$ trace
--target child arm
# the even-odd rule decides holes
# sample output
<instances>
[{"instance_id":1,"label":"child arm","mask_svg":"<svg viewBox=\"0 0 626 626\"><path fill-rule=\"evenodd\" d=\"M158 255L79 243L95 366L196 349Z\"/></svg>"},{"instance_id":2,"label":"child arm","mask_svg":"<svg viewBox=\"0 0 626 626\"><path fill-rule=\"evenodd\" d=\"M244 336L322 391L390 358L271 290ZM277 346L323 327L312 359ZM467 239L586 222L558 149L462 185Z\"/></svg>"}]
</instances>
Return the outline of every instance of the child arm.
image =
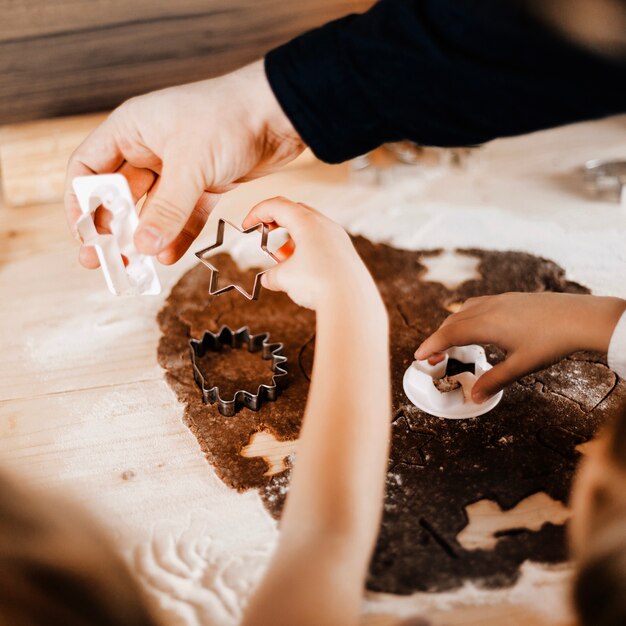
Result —
<instances>
[{"instance_id":1,"label":"child arm","mask_svg":"<svg viewBox=\"0 0 626 626\"><path fill-rule=\"evenodd\" d=\"M626 312L623 312L613 331L608 348L608 364L621 378L626 379Z\"/></svg>"},{"instance_id":2,"label":"child arm","mask_svg":"<svg viewBox=\"0 0 626 626\"><path fill-rule=\"evenodd\" d=\"M620 318L626 309L626 301L618 298L558 293L508 293L500 295L472 298L466 301L458 312L448 317L436 332L423 342L414 355L417 360L428 359L436 363L440 353L453 346L473 344L496 344L506 352L506 359L481 377L472 390L473 401L482 402L509 384L525 375L554 363L577 350L608 352L612 335ZM620 354L623 374L626 369L626 329L622 328L621 350L616 344L612 351ZM619 327L626 326L624 320ZM609 358L618 362L618 358Z\"/></svg>"},{"instance_id":3,"label":"child arm","mask_svg":"<svg viewBox=\"0 0 626 626\"><path fill-rule=\"evenodd\" d=\"M357 623L365 579L379 525L383 499L390 431L390 383L387 314L374 283L343 229L312 209L276 198L256 206L244 223L244 227L259 221L285 226L293 239L278 253L284 260L263 277L267 288L284 290L295 300L317 310L317 333L312 378L289 495L281 521L281 536L277 551L244 619L243 626L351 626Z\"/></svg>"}]
</instances>

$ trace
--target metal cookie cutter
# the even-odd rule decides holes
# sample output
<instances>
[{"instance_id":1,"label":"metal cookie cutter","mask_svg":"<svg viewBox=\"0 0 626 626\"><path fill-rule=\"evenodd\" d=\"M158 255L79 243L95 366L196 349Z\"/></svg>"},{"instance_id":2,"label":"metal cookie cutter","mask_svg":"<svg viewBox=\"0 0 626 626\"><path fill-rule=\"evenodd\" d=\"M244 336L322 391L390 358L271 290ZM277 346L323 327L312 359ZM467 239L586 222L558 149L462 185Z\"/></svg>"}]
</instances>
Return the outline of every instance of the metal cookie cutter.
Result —
<instances>
[{"instance_id":1,"label":"metal cookie cutter","mask_svg":"<svg viewBox=\"0 0 626 626\"><path fill-rule=\"evenodd\" d=\"M209 252L223 245L224 237L224 232L226 224L243 234L247 234L261 230L261 239L260 248L273 262L278 263L279 261L267 248L269 229L267 225L260 223L250 228L243 230L228 221L223 219L219 219L218 224L216 242L212 245L195 253L198 258L211 272L211 276L209 288L209 295L218 295L223 293L232 289L236 290L249 300L257 300L259 296L261 286L260 277L269 270L266 269L256 274L252 291L252 293L247 292L242 286L234 283L218 289L219 270L205 257Z\"/></svg>"},{"instance_id":2,"label":"metal cookie cutter","mask_svg":"<svg viewBox=\"0 0 626 626\"><path fill-rule=\"evenodd\" d=\"M269 343L269 333L252 335L248 327L243 327L235 331L224 325L217 334L206 330L201 340L190 339L191 357L195 380L202 392L204 402L212 404L217 402L220 413L227 417L235 415L242 406L257 412L264 401L275 401L287 381L287 371L285 367L288 358L283 355L283 343ZM198 365L197 360L201 358L209 351L219 352L225 345L235 348L239 348L246 343L250 352L262 351L262 359L267 360L272 359L272 384L260 384L255 394L243 389L236 391L232 399L226 400L221 398L218 386L208 384Z\"/></svg>"},{"instance_id":3,"label":"metal cookie cutter","mask_svg":"<svg viewBox=\"0 0 626 626\"><path fill-rule=\"evenodd\" d=\"M586 162L583 167L584 179L589 190L596 196L619 202L626 207L626 161L606 161L594 159Z\"/></svg>"},{"instance_id":4,"label":"metal cookie cutter","mask_svg":"<svg viewBox=\"0 0 626 626\"><path fill-rule=\"evenodd\" d=\"M403 380L404 391L411 402L420 409L434 416L451 419L461 419L479 416L493 409L500 401L503 395L502 391L480 404L474 403L471 398L471 390L477 379L493 367L487 360L483 347L476 345L453 347L446 352L444 360L436 365L430 365L427 360L413 362L406 371ZM474 372L465 371L446 377L449 359L454 359L464 364L474 364ZM447 383L453 383L448 390L442 391L434 382L445 377Z\"/></svg>"},{"instance_id":5,"label":"metal cookie cutter","mask_svg":"<svg viewBox=\"0 0 626 626\"><path fill-rule=\"evenodd\" d=\"M114 295L155 295L160 293L161 287L152 259L140 253L134 246L133 237L138 224L138 217L133 199L126 178L120 174L108 174L77 177L71 182L83 215L77 220L76 227L84 244L95 247L108 288ZM110 233L98 233L92 214L101 206L111 213L111 220L108 226Z\"/></svg>"}]
</instances>

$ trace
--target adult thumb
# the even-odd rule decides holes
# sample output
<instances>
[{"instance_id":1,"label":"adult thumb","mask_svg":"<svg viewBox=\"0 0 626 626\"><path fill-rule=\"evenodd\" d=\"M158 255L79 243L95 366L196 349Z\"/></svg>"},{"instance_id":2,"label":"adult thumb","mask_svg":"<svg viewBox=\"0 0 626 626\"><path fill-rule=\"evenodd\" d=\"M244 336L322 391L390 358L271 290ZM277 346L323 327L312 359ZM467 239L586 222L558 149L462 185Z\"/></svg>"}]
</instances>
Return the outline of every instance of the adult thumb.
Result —
<instances>
[{"instance_id":1,"label":"adult thumb","mask_svg":"<svg viewBox=\"0 0 626 626\"><path fill-rule=\"evenodd\" d=\"M172 161L165 161L155 188L149 195L141 212L138 228L134 239L137 249L144 254L155 255L161 251L179 235L203 192L203 186L194 176L191 171L182 166L172 165Z\"/></svg>"}]
</instances>

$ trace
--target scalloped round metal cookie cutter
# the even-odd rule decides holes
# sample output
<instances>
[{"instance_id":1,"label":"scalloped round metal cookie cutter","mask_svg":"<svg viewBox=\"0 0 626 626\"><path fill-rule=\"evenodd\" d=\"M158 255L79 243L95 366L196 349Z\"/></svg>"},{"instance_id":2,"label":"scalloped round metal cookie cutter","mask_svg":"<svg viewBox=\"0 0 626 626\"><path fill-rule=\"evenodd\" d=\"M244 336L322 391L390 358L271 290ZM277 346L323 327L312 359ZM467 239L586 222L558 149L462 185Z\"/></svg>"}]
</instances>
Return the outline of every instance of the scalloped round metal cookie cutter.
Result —
<instances>
[{"instance_id":1,"label":"scalloped round metal cookie cutter","mask_svg":"<svg viewBox=\"0 0 626 626\"><path fill-rule=\"evenodd\" d=\"M202 393L204 402L210 404L217 403L219 412L226 417L234 416L243 406L256 412L260 409L264 401L275 401L281 391L286 385L288 372L285 366L288 358L282 354L283 348L283 343L269 343L269 333L251 334L248 327L243 327L235 331L224 325L217 334L207 330L200 340L194 339L189 340L194 377ZM262 352L261 357L265 360L271 359L273 376L271 384L260 384L255 394L242 388L236 391L231 399L225 401L220 395L218 385L209 385L198 365L197 360L203 357L208 351L219 352L224 345L233 348L239 348L245 344L250 352Z\"/></svg>"},{"instance_id":2,"label":"scalloped round metal cookie cutter","mask_svg":"<svg viewBox=\"0 0 626 626\"><path fill-rule=\"evenodd\" d=\"M492 367L488 362L483 347L476 345L453 347L446 352L444 360L436 365L431 365L426 361L414 361L406 371L403 380L403 388L409 400L418 408L434 416L449 419L465 419L485 414L497 406L503 395L502 391L480 404L471 401L471 389L478 378ZM457 381L460 385L451 391L441 392L434 383L435 380L445 377L450 358L465 364L474 364L474 373L465 372L447 377L452 381Z\"/></svg>"}]
</instances>

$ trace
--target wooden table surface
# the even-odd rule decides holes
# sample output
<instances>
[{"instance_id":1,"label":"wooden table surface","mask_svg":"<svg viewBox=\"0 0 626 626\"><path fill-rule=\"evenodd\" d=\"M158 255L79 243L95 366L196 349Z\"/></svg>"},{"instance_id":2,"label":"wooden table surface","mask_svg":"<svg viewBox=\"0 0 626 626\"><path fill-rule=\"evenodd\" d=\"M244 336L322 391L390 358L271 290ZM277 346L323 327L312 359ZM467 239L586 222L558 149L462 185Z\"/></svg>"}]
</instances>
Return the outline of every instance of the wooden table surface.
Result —
<instances>
[{"instance_id":1,"label":"wooden table surface","mask_svg":"<svg viewBox=\"0 0 626 626\"><path fill-rule=\"evenodd\" d=\"M86 271L77 265L77 245L68 234L60 203L10 208L0 204L0 436L0 462L23 479L45 489L67 493L83 502L110 531L115 541L159 599L172 624L232 623L233 612L221 619L219 611L205 608L201 593L194 601L179 595L158 536L181 537L199 515L220 555L258 552L275 540L275 526L258 503L255 493L238 494L225 487L214 474L181 419L182 411L155 360L159 332L155 317L172 285L194 262L189 254L174 267L159 269L165 292L159 297L115 298L106 290L101 273ZM442 178L422 176L412 188L404 179L376 185L348 178L348 167L306 163L237 189L222 201L197 247L209 240L218 216L243 217L252 203L279 193L320 207L350 227L373 237L386 237L408 228L417 233L410 245L437 247L440 227L423 230L443 215L452 221L444 241L472 242L462 220L489 217L488 223L498 225L498 220L529 220L548 232L549 238L517 228L501 232L493 247L527 249L563 263L572 256L551 243L553 221L568 219L562 235L585 252L587 237L597 236L598 268L589 268L583 258L570 260L569 275L600 291L626 296L626 281L612 286L617 266L626 269L626 258L615 242L626 233L626 218L617 206L590 201L562 182L586 158L623 154L626 145L617 132L626 130L623 118L496 143L486 148L474 166ZM563 626L542 612L540 588L535 603L501 595L471 607L472 600L450 600L448 608L434 601L417 604L432 624ZM400 624L399 612L387 615L383 603L370 604L363 624L386 626ZM149 568L150 555L161 555L164 573ZM385 229L374 220L391 205ZM521 197L530 184L537 188L534 196ZM548 592L563 593L564 581ZM37 168L33 170L33 184L37 184Z\"/></svg>"},{"instance_id":2,"label":"wooden table surface","mask_svg":"<svg viewBox=\"0 0 626 626\"><path fill-rule=\"evenodd\" d=\"M166 86L218 76L260 58L269 50L305 31L350 13L366 11L374 0L300 0L296 4L277 0L165 0L58 0L51 2L36 0L0 0L0 124L112 108L130 97Z\"/></svg>"}]
</instances>

